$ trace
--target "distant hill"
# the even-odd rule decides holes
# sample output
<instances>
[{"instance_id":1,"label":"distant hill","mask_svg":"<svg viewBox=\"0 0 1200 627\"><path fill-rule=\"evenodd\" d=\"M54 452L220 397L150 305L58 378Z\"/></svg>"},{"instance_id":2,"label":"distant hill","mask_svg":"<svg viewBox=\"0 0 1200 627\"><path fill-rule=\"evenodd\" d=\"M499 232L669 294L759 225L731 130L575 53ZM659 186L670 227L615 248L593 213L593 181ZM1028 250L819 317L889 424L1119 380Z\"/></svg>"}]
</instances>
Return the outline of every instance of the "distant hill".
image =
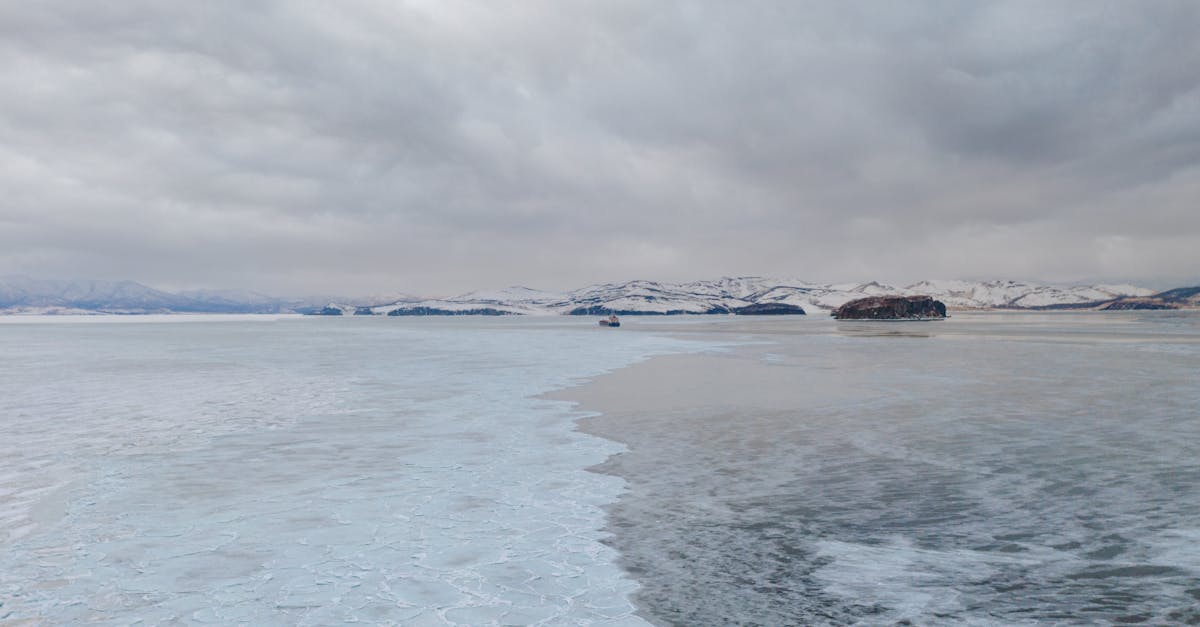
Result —
<instances>
[{"instance_id":1,"label":"distant hill","mask_svg":"<svg viewBox=\"0 0 1200 627\"><path fill-rule=\"evenodd\" d=\"M170 313L299 313L329 315L592 315L613 313L624 315L717 314L771 311L775 312L830 311L852 300L868 296L931 296L953 309L1128 309L1200 307L1200 286L1158 292L1130 285L1055 286L1013 281L924 281L900 288L875 282L828 284L792 279L737 277L676 284L642 280L592 285L568 292L547 292L520 286L473 292L446 299L425 299L405 294L351 298L321 297L286 299L246 290L200 290L171 293L131 281L43 280L0 276L0 313L55 314L115 313L120 314Z\"/></svg>"},{"instance_id":2,"label":"distant hill","mask_svg":"<svg viewBox=\"0 0 1200 627\"><path fill-rule=\"evenodd\" d=\"M9 276L0 278L0 312L7 313L79 314L84 313L144 314L149 313L278 313L292 310L292 304L287 301L252 292L240 291L200 291L172 293L153 288L132 281L46 280Z\"/></svg>"},{"instance_id":3,"label":"distant hill","mask_svg":"<svg viewBox=\"0 0 1200 627\"><path fill-rule=\"evenodd\" d=\"M1138 310L1195 308L1200 307L1200 286L1176 288L1144 297L1124 297L1097 303L1095 308L1101 310Z\"/></svg>"},{"instance_id":4,"label":"distant hill","mask_svg":"<svg viewBox=\"0 0 1200 627\"><path fill-rule=\"evenodd\" d=\"M1127 285L1053 286L1011 281L923 281L903 288L873 282L838 284L814 283L800 280L757 277L737 277L677 284L642 280L594 285L563 293L538 291L523 286L471 293L448 299L395 302L365 308L351 304L332 304L325 314L455 315L484 310L490 313L541 315L567 314L592 315L614 313L622 315L720 314L757 311L766 306L774 306L776 312L791 307L811 312L832 310L849 301L867 296L892 296L930 295L953 309L1024 309L1094 307L1099 303L1121 298L1151 296L1152 290Z\"/></svg>"}]
</instances>

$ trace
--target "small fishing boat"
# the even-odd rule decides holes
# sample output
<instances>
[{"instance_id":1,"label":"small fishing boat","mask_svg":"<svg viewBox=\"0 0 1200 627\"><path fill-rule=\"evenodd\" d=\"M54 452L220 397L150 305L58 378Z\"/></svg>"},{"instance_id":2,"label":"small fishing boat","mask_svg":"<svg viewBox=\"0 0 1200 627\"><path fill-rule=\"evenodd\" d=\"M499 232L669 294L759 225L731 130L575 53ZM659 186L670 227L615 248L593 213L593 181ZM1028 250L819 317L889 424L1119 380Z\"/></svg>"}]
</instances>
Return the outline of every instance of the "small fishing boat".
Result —
<instances>
[{"instance_id":1,"label":"small fishing boat","mask_svg":"<svg viewBox=\"0 0 1200 627\"><path fill-rule=\"evenodd\" d=\"M606 319L602 319L599 321L599 325L605 327L619 327L620 323L618 318L615 314Z\"/></svg>"}]
</instances>

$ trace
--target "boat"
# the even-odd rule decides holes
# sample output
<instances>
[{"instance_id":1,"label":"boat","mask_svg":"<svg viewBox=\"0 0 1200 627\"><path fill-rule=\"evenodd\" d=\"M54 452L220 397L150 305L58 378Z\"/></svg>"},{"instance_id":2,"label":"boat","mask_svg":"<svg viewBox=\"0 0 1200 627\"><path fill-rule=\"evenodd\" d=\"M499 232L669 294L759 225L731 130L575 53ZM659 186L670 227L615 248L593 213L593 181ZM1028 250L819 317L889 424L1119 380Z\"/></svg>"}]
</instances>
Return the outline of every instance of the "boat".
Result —
<instances>
[{"instance_id":1,"label":"boat","mask_svg":"<svg viewBox=\"0 0 1200 627\"><path fill-rule=\"evenodd\" d=\"M599 320L599 325L603 327L619 327L620 323L618 317L614 314L608 318Z\"/></svg>"}]
</instances>

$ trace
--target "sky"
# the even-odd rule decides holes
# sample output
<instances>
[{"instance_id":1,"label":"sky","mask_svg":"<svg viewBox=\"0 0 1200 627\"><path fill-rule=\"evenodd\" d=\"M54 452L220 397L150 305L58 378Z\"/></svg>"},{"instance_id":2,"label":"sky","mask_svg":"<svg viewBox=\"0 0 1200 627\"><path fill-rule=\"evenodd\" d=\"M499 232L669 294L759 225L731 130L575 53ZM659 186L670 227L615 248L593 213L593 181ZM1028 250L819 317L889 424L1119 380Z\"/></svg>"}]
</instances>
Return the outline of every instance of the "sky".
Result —
<instances>
[{"instance_id":1,"label":"sky","mask_svg":"<svg viewBox=\"0 0 1200 627\"><path fill-rule=\"evenodd\" d=\"M552 290L629 279L679 281L743 275L783 276L825 282L868 280L905 284L928 278L1017 279L1064 283L1102 280L1166 286L1200 283L1200 3L1186 0L1006 2L524 0L104 2L47 0L0 5L0 275L134 280L165 289L246 288L277 294L406 292L434 296L516 284Z\"/></svg>"}]
</instances>

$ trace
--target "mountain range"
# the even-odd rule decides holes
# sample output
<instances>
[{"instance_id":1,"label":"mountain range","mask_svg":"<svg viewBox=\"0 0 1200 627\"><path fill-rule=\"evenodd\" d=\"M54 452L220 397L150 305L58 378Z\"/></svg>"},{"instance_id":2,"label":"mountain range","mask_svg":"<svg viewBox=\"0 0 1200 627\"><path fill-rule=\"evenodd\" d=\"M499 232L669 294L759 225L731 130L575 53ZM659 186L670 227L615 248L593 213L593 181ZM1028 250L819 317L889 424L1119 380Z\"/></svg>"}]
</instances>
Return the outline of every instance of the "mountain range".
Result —
<instances>
[{"instance_id":1,"label":"mountain range","mask_svg":"<svg viewBox=\"0 0 1200 627\"><path fill-rule=\"evenodd\" d=\"M344 313L401 315L450 314L594 314L645 315L730 313L751 306L799 307L808 312L831 310L851 300L867 296L929 294L954 309L1033 309L1097 305L1125 298L1151 298L1155 293L1151 290L1130 285L1054 286L1012 281L924 281L903 287L890 286L875 282L834 284L756 277L737 277L677 284L642 280L589 286L566 293L541 291L523 287L474 292L447 299L394 302L367 308L330 305Z\"/></svg>"},{"instance_id":2,"label":"mountain range","mask_svg":"<svg viewBox=\"0 0 1200 627\"><path fill-rule=\"evenodd\" d=\"M286 313L325 302L328 297L317 300L305 299L282 299L247 290L199 290L174 293L156 289L133 281L46 280L17 276L0 277L0 313L45 314L81 314L212 313Z\"/></svg>"},{"instance_id":3,"label":"mountain range","mask_svg":"<svg viewBox=\"0 0 1200 627\"><path fill-rule=\"evenodd\" d=\"M299 313L337 315L515 315L594 314L645 315L787 312L831 310L857 297L888 295L930 295L953 309L1156 309L1200 306L1200 286L1159 292L1130 285L1057 286L1015 281L922 281L901 288L875 282L827 284L788 279L741 277L683 283L671 283L641 280L593 285L567 292L550 292L520 286L472 292L443 300L401 295L354 298L319 297L287 299L244 290L202 290L171 293L131 281L40 280L23 277L0 277L0 313L53 314L115 313L120 314L167 313Z\"/></svg>"}]
</instances>

